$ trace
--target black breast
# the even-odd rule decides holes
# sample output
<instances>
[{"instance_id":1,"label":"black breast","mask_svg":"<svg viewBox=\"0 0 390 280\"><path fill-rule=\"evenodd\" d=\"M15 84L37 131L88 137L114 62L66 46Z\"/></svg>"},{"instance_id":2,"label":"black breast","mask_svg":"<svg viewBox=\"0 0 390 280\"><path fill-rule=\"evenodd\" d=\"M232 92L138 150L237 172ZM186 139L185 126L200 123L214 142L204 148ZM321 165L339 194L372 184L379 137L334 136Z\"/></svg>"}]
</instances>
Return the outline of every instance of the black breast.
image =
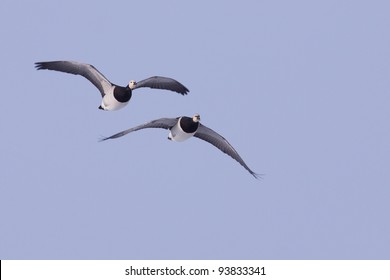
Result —
<instances>
[{"instance_id":1,"label":"black breast","mask_svg":"<svg viewBox=\"0 0 390 280\"><path fill-rule=\"evenodd\" d=\"M132 93L131 89L128 87L115 86L114 91L114 93L113 93L116 100L122 103L126 103L127 102L131 99Z\"/></svg>"},{"instance_id":2,"label":"black breast","mask_svg":"<svg viewBox=\"0 0 390 280\"><path fill-rule=\"evenodd\" d=\"M194 122L192 118L188 117L182 117L180 121L180 126L183 130L184 132L189 133L194 133L197 129L199 125L199 122Z\"/></svg>"}]
</instances>

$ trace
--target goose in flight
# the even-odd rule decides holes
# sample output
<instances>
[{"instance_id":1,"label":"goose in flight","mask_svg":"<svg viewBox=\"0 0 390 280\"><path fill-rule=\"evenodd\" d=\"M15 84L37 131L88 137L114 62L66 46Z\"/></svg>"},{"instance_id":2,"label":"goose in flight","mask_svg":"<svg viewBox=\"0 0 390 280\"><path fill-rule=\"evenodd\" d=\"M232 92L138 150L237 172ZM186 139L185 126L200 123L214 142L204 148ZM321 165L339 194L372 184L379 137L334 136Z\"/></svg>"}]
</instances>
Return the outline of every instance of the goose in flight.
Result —
<instances>
[{"instance_id":1,"label":"goose in flight","mask_svg":"<svg viewBox=\"0 0 390 280\"><path fill-rule=\"evenodd\" d=\"M101 73L92 65L73 61L51 61L49 62L38 62L34 64L38 71L42 69L53 70L83 76L96 86L100 92L102 97L102 102L98 109L111 111L120 109L127 105L132 95L132 90L143 87L170 90L185 96L189 91L186 87L177 81L171 78L156 76L151 77L138 82L131 80L128 85L124 87L113 84Z\"/></svg>"},{"instance_id":2,"label":"goose in flight","mask_svg":"<svg viewBox=\"0 0 390 280\"><path fill-rule=\"evenodd\" d=\"M175 118L161 118L146 123L120 132L109 137L102 138L100 141L104 141L109 139L113 139L121 137L131 132L147 128L161 128L170 130L168 138L169 140L181 142L186 140L194 136L210 143L237 161L252 175L257 179L260 175L251 170L232 146L226 139L211 129L200 123L200 114L196 114L192 117L183 116Z\"/></svg>"}]
</instances>

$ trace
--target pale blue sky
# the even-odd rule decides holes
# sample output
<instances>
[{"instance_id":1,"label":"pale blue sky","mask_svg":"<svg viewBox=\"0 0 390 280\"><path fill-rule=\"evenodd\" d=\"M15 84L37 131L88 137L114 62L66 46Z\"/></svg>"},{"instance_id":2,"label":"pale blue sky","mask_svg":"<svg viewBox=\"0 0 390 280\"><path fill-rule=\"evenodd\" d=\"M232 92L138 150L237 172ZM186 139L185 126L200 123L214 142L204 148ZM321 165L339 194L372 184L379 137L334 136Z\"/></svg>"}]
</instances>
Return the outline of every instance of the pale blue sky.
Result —
<instances>
[{"instance_id":1,"label":"pale blue sky","mask_svg":"<svg viewBox=\"0 0 390 280\"><path fill-rule=\"evenodd\" d=\"M390 259L390 121L390 22L388 1L109 1L16 1L2 0L0 4L2 106L0 112L0 210L2 214L0 236L0 259L385 259ZM137 90L128 106L117 113L98 110L100 99L98 91L84 78L51 71L35 71L33 62L64 59L91 63L113 82L122 85L154 75L168 76L177 79L191 90L186 98L174 93L145 89ZM203 123L226 137L254 172L265 173L264 180L256 180L236 162L207 143L194 138L180 144L167 141L167 131L152 129L136 132L120 139L99 143L98 139L156 118L200 113Z\"/></svg>"}]
</instances>

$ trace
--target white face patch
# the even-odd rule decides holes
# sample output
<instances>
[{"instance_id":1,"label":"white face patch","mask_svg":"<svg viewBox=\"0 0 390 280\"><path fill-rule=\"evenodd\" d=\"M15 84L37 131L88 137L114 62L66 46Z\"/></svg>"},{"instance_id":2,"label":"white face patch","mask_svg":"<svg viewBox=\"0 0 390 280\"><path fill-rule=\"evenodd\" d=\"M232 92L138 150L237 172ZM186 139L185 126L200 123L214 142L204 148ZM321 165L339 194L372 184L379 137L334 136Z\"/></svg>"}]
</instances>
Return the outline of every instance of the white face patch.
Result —
<instances>
[{"instance_id":1,"label":"white face patch","mask_svg":"<svg viewBox=\"0 0 390 280\"><path fill-rule=\"evenodd\" d=\"M199 114L195 114L192 119L193 119L193 123L194 121L195 123L200 121L200 115Z\"/></svg>"},{"instance_id":2,"label":"white face patch","mask_svg":"<svg viewBox=\"0 0 390 280\"><path fill-rule=\"evenodd\" d=\"M130 89L134 89L135 88L137 84L136 81L132 80L128 83L130 84L128 85Z\"/></svg>"}]
</instances>

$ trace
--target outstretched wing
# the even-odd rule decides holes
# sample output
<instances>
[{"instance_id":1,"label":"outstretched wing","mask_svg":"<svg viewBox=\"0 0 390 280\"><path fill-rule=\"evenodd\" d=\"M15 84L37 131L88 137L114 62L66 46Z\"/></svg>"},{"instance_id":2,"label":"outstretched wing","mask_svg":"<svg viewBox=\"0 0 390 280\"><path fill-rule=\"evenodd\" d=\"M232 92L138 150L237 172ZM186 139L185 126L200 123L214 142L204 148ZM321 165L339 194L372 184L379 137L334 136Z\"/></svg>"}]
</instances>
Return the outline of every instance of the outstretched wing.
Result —
<instances>
[{"instance_id":1,"label":"outstretched wing","mask_svg":"<svg viewBox=\"0 0 390 280\"><path fill-rule=\"evenodd\" d=\"M148 78L141 81L137 83L134 89L142 87L147 87L157 89L161 89L170 90L179 93L183 95L186 95L189 91L186 87L177 81L171 78L164 77L158 76L154 76L149 78Z\"/></svg>"},{"instance_id":2,"label":"outstretched wing","mask_svg":"<svg viewBox=\"0 0 390 280\"><path fill-rule=\"evenodd\" d=\"M194 135L194 137L197 137L203 140L208 142L213 145L219 149L223 152L230 156L238 162L252 175L256 178L258 178L260 174L257 174L250 169L243 160L237 152L227 140L223 137L211 129L201 124L200 123L197 131Z\"/></svg>"},{"instance_id":3,"label":"outstretched wing","mask_svg":"<svg viewBox=\"0 0 390 280\"><path fill-rule=\"evenodd\" d=\"M160 118L162 119L157 119L141 125L122 131L111 136L100 139L100 141L104 141L109 139L113 139L121 137L131 132L147 128L157 128L170 129L177 123L178 119L179 118Z\"/></svg>"},{"instance_id":4,"label":"outstretched wing","mask_svg":"<svg viewBox=\"0 0 390 280\"><path fill-rule=\"evenodd\" d=\"M87 79L98 88L103 98L105 94L112 86L111 82L101 73L92 65L73 61L52 61L48 62L38 62L34 64L38 71L42 69L53 70L68 73L76 75L81 75Z\"/></svg>"}]
</instances>

